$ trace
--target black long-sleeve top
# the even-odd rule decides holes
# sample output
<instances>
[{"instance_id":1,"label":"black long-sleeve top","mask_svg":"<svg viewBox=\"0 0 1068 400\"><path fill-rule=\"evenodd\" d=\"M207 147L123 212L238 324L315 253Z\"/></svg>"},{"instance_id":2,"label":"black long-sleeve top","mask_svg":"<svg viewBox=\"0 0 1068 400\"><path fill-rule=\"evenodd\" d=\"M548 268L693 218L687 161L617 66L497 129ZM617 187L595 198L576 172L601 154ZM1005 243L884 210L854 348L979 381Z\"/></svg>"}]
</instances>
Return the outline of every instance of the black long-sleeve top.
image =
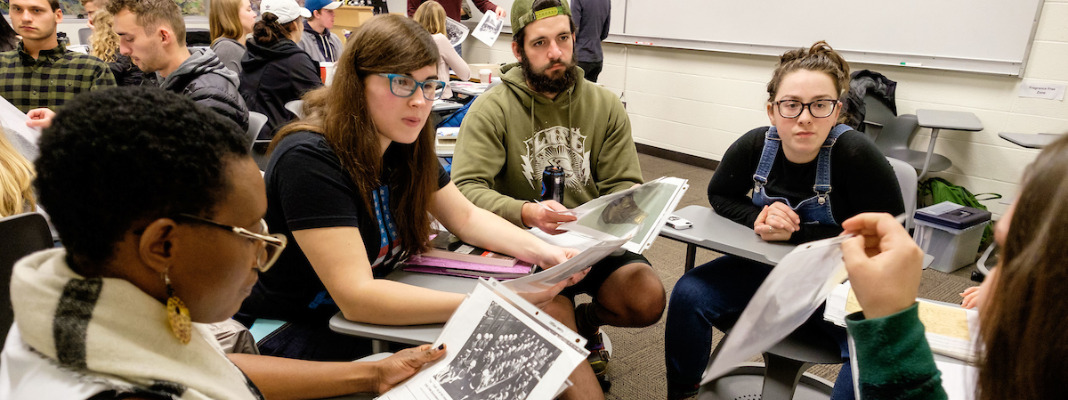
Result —
<instances>
[{"instance_id":1,"label":"black long-sleeve top","mask_svg":"<svg viewBox=\"0 0 1068 400\"><path fill-rule=\"evenodd\" d=\"M831 151L831 186L830 199L833 217L838 224L853 216L863 212L887 212L895 215L905 212L898 182L891 166L877 147L860 132L851 129L838 138ZM768 126L750 130L729 147L709 183L708 194L710 204L717 214L752 228L761 209L753 204L750 195L754 185L753 177L760 159ZM780 148L776 156L765 188L768 195L788 198L792 204L813 196L818 158L802 165L788 161ZM790 242L799 243L831 237L843 232L838 225L802 225L800 230L792 235Z\"/></svg>"}]
</instances>

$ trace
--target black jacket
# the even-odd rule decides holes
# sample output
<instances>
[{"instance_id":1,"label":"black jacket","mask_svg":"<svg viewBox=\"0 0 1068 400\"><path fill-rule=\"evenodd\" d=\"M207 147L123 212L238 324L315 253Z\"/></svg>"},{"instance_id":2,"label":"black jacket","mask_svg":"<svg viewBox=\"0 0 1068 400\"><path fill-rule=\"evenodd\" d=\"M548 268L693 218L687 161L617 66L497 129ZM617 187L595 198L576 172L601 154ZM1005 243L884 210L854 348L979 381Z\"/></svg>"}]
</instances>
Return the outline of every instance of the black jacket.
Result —
<instances>
[{"instance_id":1,"label":"black jacket","mask_svg":"<svg viewBox=\"0 0 1068 400\"><path fill-rule=\"evenodd\" d=\"M268 122L260 131L258 139L271 139L277 129L283 126L295 116L283 107L286 103L298 99L309 90L322 86L318 66L304 50L300 49L292 40L282 39L268 46L261 45L254 40L247 41L247 51L242 61L240 92L250 111L262 113L268 117Z\"/></svg>"},{"instance_id":2,"label":"black jacket","mask_svg":"<svg viewBox=\"0 0 1068 400\"><path fill-rule=\"evenodd\" d=\"M119 86L140 86L144 80L143 73L132 61L130 57L120 54L116 54L115 61L108 63L110 69L115 78L116 82Z\"/></svg>"},{"instance_id":3,"label":"black jacket","mask_svg":"<svg viewBox=\"0 0 1068 400\"><path fill-rule=\"evenodd\" d=\"M233 120L245 132L248 128L248 110L238 91L238 78L237 73L225 68L213 51L207 48L194 53L173 72L159 84L163 89L188 96L198 103L208 107L227 118Z\"/></svg>"}]
</instances>

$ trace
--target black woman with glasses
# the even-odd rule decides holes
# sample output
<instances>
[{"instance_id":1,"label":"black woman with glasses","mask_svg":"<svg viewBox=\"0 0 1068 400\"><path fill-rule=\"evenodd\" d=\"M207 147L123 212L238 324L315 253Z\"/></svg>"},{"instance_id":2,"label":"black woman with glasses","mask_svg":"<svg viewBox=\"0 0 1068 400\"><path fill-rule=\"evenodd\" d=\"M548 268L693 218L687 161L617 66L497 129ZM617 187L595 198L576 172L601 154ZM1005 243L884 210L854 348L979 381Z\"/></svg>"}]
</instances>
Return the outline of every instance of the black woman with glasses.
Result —
<instances>
[{"instance_id":1,"label":"black woman with glasses","mask_svg":"<svg viewBox=\"0 0 1068 400\"><path fill-rule=\"evenodd\" d=\"M827 43L819 41L807 49L791 50L782 55L767 88L769 97L765 108L772 126L756 128L743 135L727 149L709 184L708 193L710 204L716 213L749 227L764 240L800 243L835 236L842 232L841 222L862 212L875 211L896 215L904 211L900 190L892 167L871 141L847 125L839 124L840 98L849 87L849 66ZM725 255L686 273L676 284L668 306L665 347L669 398L684 398L695 393L709 358L713 325L724 329L734 323L772 267L736 256ZM852 381L847 362L837 380L832 399L852 398ZM822 312L818 311L808 323L822 325L840 343L844 362L849 360L844 331L822 321Z\"/></svg>"},{"instance_id":2,"label":"black woman with glasses","mask_svg":"<svg viewBox=\"0 0 1068 400\"><path fill-rule=\"evenodd\" d=\"M184 96L149 87L122 87L80 95L68 103L41 137L36 184L40 204L48 209L64 248L44 250L21 259L13 269L10 287L14 321L0 356L0 399L207 399L320 398L360 392L383 392L415 373L424 363L443 357L445 349L410 348L378 362L325 363L248 354L224 354L209 324L227 320L236 312L262 272L267 272L286 246L286 236L269 233L263 218L267 209L263 180L247 148L245 136L235 123Z\"/></svg>"},{"instance_id":3,"label":"black woman with glasses","mask_svg":"<svg viewBox=\"0 0 1068 400\"><path fill-rule=\"evenodd\" d=\"M264 318L289 322L260 343L261 353L316 360L348 360L370 350L368 341L329 331L328 320L340 310L348 320L386 325L408 325L446 322L465 295L429 290L383 279L401 260L428 248L431 216L467 243L542 265L554 266L574 254L574 250L549 245L493 214L472 205L456 188L438 164L434 148L434 127L428 122L433 101L439 98L445 85L436 68L439 56L431 35L416 22L394 14L373 17L348 39L331 85L304 95L306 117L282 128L273 140L265 177L268 202L267 222L275 231L286 234L290 244L271 271L264 273L237 318L246 324ZM563 286L542 292L523 295L534 304L548 303Z\"/></svg>"}]
</instances>

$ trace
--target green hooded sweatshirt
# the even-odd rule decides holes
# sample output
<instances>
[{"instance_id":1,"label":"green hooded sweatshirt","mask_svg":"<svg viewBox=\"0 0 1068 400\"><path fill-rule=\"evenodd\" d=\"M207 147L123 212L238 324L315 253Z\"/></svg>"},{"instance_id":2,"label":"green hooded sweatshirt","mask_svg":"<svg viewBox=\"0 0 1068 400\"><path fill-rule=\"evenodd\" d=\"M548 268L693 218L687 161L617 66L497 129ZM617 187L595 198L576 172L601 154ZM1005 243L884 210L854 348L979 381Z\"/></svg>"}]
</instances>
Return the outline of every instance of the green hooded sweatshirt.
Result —
<instances>
[{"instance_id":1,"label":"green hooded sweatshirt","mask_svg":"<svg viewBox=\"0 0 1068 400\"><path fill-rule=\"evenodd\" d=\"M575 85L552 100L528 88L520 66L516 63L502 67L503 82L477 98L465 117L460 130L452 167L452 178L459 190L477 206L496 213L516 225L522 226L521 211L523 203L540 199L542 173L548 165L563 167L566 176L563 203L567 208L573 208L595 198L632 187L643 182L628 116L621 103L613 93L582 78L581 71Z\"/></svg>"}]
</instances>

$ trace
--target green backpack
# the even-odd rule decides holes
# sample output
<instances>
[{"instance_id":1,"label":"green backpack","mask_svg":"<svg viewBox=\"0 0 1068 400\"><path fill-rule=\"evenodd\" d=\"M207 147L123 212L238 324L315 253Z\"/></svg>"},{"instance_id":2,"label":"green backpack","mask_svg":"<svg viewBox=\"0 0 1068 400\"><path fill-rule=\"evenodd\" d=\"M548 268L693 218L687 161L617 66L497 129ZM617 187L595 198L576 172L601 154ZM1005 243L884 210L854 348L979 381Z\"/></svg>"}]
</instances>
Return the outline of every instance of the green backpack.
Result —
<instances>
[{"instance_id":1,"label":"green backpack","mask_svg":"<svg viewBox=\"0 0 1068 400\"><path fill-rule=\"evenodd\" d=\"M945 179L937 177L933 177L921 182L918 188L918 198L920 202L919 208L948 201L968 207L986 210L988 208L979 201L997 199L1003 197L999 194L993 193L987 193L973 194L963 186L955 185ZM987 224L983 236L981 246L985 246L991 242L993 233L993 224ZM977 196L984 196L981 200Z\"/></svg>"}]
</instances>

